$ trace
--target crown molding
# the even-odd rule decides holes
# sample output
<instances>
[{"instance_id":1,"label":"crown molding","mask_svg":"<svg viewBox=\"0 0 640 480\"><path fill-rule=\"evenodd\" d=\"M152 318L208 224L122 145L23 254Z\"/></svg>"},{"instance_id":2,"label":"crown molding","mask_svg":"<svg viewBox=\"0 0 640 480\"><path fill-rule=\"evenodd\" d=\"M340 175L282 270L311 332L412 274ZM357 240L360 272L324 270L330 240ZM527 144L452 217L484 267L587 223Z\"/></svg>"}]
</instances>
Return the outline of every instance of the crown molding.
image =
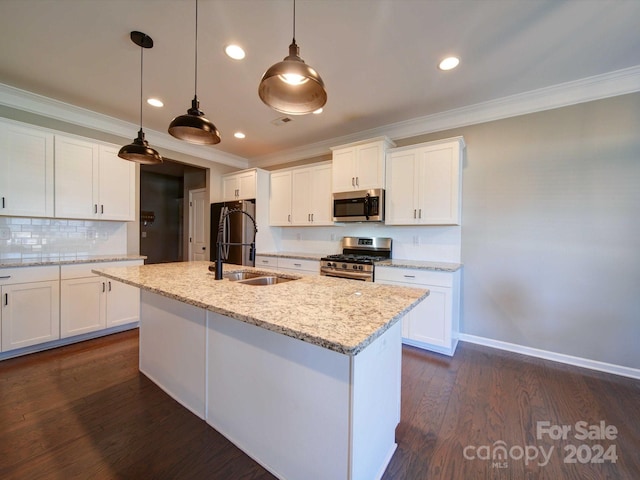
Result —
<instances>
[{"instance_id":1,"label":"crown molding","mask_svg":"<svg viewBox=\"0 0 640 480\"><path fill-rule=\"evenodd\" d=\"M0 105L31 113L125 138L134 138L139 129L139 125L124 121L86 109L0 83ZM145 128L145 137L154 148L163 148L209 161L243 169L248 167L249 163L247 159L229 154L213 149L208 149L175 139L168 134Z\"/></svg>"},{"instance_id":2,"label":"crown molding","mask_svg":"<svg viewBox=\"0 0 640 480\"><path fill-rule=\"evenodd\" d=\"M311 158L330 153L332 147L380 136L387 136L393 140L397 140L482 123L563 107L640 91L640 65L628 68L514 95L388 125L272 154L250 159L251 167L263 167L291 162L307 158Z\"/></svg>"}]
</instances>

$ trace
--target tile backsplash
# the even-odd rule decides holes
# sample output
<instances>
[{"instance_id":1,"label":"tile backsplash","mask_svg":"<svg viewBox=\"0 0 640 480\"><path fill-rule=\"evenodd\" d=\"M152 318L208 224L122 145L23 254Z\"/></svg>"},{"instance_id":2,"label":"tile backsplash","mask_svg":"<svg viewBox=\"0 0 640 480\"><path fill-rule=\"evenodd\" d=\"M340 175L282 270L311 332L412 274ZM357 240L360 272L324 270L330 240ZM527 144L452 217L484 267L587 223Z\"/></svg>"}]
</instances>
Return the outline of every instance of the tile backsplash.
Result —
<instances>
[{"instance_id":1,"label":"tile backsplash","mask_svg":"<svg viewBox=\"0 0 640 480\"><path fill-rule=\"evenodd\" d=\"M84 220L73 220L38 218L6 217L0 216L0 260L30 260L51 259L92 255L103 255L123 253L127 251L127 227L125 222L115 222Z\"/></svg>"}]
</instances>

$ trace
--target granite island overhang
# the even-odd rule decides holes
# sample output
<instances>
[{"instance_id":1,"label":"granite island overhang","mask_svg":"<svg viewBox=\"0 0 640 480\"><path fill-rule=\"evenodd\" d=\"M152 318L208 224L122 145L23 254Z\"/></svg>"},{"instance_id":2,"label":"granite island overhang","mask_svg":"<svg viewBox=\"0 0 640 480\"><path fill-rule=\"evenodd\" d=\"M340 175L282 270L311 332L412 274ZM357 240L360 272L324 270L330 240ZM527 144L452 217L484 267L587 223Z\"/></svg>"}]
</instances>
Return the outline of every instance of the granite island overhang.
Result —
<instances>
[{"instance_id":1,"label":"granite island overhang","mask_svg":"<svg viewBox=\"0 0 640 480\"><path fill-rule=\"evenodd\" d=\"M121 268L95 269L94 273L141 288L140 370L184 406L203 419L279 478L373 479L381 477L395 449L395 430L400 418L401 318L428 295L428 290L394 286L317 276L300 277L243 266L225 265L225 274L241 270L297 278L288 282L264 286L253 286L227 280L216 280L208 268L211 262L184 262Z\"/></svg>"}]
</instances>

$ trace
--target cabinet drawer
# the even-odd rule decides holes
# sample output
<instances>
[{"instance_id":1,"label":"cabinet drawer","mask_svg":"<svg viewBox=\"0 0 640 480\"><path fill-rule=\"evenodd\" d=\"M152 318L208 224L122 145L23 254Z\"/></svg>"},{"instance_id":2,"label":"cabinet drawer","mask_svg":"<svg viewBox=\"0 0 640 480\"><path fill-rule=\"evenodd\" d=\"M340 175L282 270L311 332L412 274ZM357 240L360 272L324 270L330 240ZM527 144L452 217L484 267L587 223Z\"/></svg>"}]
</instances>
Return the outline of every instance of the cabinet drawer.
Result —
<instances>
[{"instance_id":1,"label":"cabinet drawer","mask_svg":"<svg viewBox=\"0 0 640 480\"><path fill-rule=\"evenodd\" d=\"M410 269L390 267L376 267L375 272L376 281L388 281L399 282L422 285L431 285L445 287L452 287L454 274L450 272L442 272L417 269Z\"/></svg>"},{"instance_id":2,"label":"cabinet drawer","mask_svg":"<svg viewBox=\"0 0 640 480\"><path fill-rule=\"evenodd\" d=\"M97 276L91 271L95 269L112 268L142 265L144 260L129 260L127 261L99 262L65 265L61 266L60 278L63 280L67 279Z\"/></svg>"},{"instance_id":3,"label":"cabinet drawer","mask_svg":"<svg viewBox=\"0 0 640 480\"><path fill-rule=\"evenodd\" d=\"M278 266L278 258L276 257L272 257L256 255L255 264L256 267L262 267L277 268Z\"/></svg>"},{"instance_id":4,"label":"cabinet drawer","mask_svg":"<svg viewBox=\"0 0 640 480\"><path fill-rule=\"evenodd\" d=\"M59 266L46 266L20 267L4 268L0 269L0 285L36 282L43 281L55 281L59 279Z\"/></svg>"},{"instance_id":5,"label":"cabinet drawer","mask_svg":"<svg viewBox=\"0 0 640 480\"><path fill-rule=\"evenodd\" d=\"M286 269L296 271L301 271L318 274L320 269L319 265L319 261L311 260L307 260L288 258L284 258L280 257L282 258L278 258L278 269Z\"/></svg>"}]
</instances>

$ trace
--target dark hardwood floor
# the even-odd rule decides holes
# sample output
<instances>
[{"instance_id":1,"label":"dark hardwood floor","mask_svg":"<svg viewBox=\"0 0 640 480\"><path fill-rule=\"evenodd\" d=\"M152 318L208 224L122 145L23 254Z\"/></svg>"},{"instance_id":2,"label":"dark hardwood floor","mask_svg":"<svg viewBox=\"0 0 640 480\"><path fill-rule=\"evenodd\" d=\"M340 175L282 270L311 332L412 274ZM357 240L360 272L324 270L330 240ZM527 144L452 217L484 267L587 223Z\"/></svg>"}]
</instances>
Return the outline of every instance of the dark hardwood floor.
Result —
<instances>
[{"instance_id":1,"label":"dark hardwood floor","mask_svg":"<svg viewBox=\"0 0 640 480\"><path fill-rule=\"evenodd\" d=\"M402 420L397 430L398 448L384 476L384 480L477 479L640 479L640 381L585 370L469 344L461 343L454 359L407 347L403 351ZM48 351L0 362L0 479L271 479L275 478L214 430L180 406L138 371L138 334L135 330ZM605 422L609 439L579 439L582 431ZM550 437L562 428L570 427L565 440ZM485 458L504 451L503 457Z\"/></svg>"}]
</instances>

